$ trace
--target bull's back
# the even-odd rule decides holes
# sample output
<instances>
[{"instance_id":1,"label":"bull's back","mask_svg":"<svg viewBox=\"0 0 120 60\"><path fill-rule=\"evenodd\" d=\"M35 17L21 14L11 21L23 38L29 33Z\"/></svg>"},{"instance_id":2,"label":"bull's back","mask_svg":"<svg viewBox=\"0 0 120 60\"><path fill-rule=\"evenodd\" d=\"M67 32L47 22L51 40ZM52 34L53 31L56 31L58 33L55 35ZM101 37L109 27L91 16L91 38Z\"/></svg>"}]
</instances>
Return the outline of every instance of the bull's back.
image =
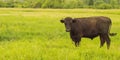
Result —
<instances>
[{"instance_id":1,"label":"bull's back","mask_svg":"<svg viewBox=\"0 0 120 60\"><path fill-rule=\"evenodd\" d=\"M82 27L83 29L94 29L94 28L97 28L98 26L101 26L101 25L111 25L111 21L110 18L107 17L104 17L104 16L88 17L88 18L79 18L77 19L79 21L80 27ZM97 26L97 25L99 25Z\"/></svg>"},{"instance_id":2,"label":"bull's back","mask_svg":"<svg viewBox=\"0 0 120 60\"><path fill-rule=\"evenodd\" d=\"M102 33L109 33L109 30L112 23L111 24L111 19L107 17L100 17L97 22L96 24L98 25L96 25L99 32Z\"/></svg>"},{"instance_id":3,"label":"bull's back","mask_svg":"<svg viewBox=\"0 0 120 60\"><path fill-rule=\"evenodd\" d=\"M83 35L83 37L86 37L93 38L97 36L98 36L99 32L100 33L108 32L109 26L111 23L110 19L107 17L99 16L101 17L93 17L83 18L79 18L78 20L80 25L79 26L81 27L81 31Z\"/></svg>"}]
</instances>

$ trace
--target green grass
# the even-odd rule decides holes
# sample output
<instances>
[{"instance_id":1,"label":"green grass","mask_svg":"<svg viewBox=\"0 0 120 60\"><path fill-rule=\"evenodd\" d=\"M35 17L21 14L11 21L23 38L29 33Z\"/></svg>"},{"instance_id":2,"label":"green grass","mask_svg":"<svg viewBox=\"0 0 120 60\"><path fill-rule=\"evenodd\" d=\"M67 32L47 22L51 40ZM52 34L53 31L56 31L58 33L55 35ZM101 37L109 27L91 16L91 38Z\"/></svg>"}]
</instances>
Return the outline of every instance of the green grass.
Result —
<instances>
[{"instance_id":1,"label":"green grass","mask_svg":"<svg viewBox=\"0 0 120 60\"><path fill-rule=\"evenodd\" d=\"M0 11L0 60L120 60L120 36L120 30L119 32L120 26L120 10L115 9L107 10L86 9L16 9L8 8L10 9L5 8L1 8ZM113 23L111 28L111 32L115 32L118 33L117 36L113 37L111 37L111 46L109 50L107 50L106 45L106 43L103 48L99 48L100 44L100 42L99 37L98 37L93 40L88 39L83 37L80 46L81 47L75 47L72 41L69 36L69 33L66 33L65 30L64 25L60 23L60 21L63 17L64 18L68 16L73 17L73 18L78 17L98 16L106 16L111 18Z\"/></svg>"}]
</instances>

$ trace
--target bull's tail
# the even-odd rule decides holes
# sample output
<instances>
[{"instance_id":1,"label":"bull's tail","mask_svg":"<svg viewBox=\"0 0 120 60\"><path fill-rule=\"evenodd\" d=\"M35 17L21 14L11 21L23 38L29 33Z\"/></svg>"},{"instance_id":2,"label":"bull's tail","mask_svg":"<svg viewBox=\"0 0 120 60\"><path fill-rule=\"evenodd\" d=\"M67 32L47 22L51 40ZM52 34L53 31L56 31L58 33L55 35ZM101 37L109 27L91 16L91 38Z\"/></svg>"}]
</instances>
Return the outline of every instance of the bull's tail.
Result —
<instances>
[{"instance_id":1,"label":"bull's tail","mask_svg":"<svg viewBox=\"0 0 120 60\"><path fill-rule=\"evenodd\" d=\"M114 36L118 34L116 33L109 33L110 36Z\"/></svg>"},{"instance_id":2,"label":"bull's tail","mask_svg":"<svg viewBox=\"0 0 120 60\"><path fill-rule=\"evenodd\" d=\"M118 34L117 33L109 33L110 36L114 36ZM110 22L109 31L110 32L110 30L112 23L110 18Z\"/></svg>"}]
</instances>

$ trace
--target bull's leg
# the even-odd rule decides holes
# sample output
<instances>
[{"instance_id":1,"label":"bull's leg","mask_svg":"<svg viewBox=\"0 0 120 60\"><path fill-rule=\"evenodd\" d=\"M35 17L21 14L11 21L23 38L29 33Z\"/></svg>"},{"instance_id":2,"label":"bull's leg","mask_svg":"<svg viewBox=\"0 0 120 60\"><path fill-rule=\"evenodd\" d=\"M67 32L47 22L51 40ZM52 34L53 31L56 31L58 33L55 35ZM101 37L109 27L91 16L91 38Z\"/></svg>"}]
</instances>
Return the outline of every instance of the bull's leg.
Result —
<instances>
[{"instance_id":1,"label":"bull's leg","mask_svg":"<svg viewBox=\"0 0 120 60\"><path fill-rule=\"evenodd\" d=\"M79 46L81 39L80 37L77 43L78 47Z\"/></svg>"},{"instance_id":2,"label":"bull's leg","mask_svg":"<svg viewBox=\"0 0 120 60\"><path fill-rule=\"evenodd\" d=\"M79 37L77 40L76 38L75 45L77 47L78 47L81 40Z\"/></svg>"},{"instance_id":3,"label":"bull's leg","mask_svg":"<svg viewBox=\"0 0 120 60\"><path fill-rule=\"evenodd\" d=\"M78 47L78 45L77 41L74 41L76 47Z\"/></svg>"},{"instance_id":4,"label":"bull's leg","mask_svg":"<svg viewBox=\"0 0 120 60\"><path fill-rule=\"evenodd\" d=\"M70 32L70 36L72 40L75 44L76 47L79 46L80 40L81 42L81 38L80 34L76 34L72 32Z\"/></svg>"},{"instance_id":5,"label":"bull's leg","mask_svg":"<svg viewBox=\"0 0 120 60\"><path fill-rule=\"evenodd\" d=\"M103 47L104 43L105 43L105 39L103 35L100 35L100 48Z\"/></svg>"},{"instance_id":6,"label":"bull's leg","mask_svg":"<svg viewBox=\"0 0 120 60\"><path fill-rule=\"evenodd\" d=\"M107 34L106 36L107 48L108 50L110 47L110 41L111 43L109 36Z\"/></svg>"},{"instance_id":7,"label":"bull's leg","mask_svg":"<svg viewBox=\"0 0 120 60\"><path fill-rule=\"evenodd\" d=\"M71 39L74 41L76 47L78 47L81 40L81 38L77 36Z\"/></svg>"}]
</instances>

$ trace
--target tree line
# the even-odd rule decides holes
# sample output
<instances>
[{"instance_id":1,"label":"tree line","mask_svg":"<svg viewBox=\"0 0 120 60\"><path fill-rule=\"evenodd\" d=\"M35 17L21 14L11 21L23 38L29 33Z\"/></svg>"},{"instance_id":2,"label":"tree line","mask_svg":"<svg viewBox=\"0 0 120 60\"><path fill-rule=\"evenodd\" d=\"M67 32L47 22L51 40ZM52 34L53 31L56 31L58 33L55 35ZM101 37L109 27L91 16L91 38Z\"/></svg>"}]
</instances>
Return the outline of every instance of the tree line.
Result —
<instances>
[{"instance_id":1,"label":"tree line","mask_svg":"<svg viewBox=\"0 0 120 60\"><path fill-rule=\"evenodd\" d=\"M120 8L120 0L0 0L0 7L2 8L6 7L4 8L58 8L65 9L80 8L90 8L105 9L115 9L113 8L118 9Z\"/></svg>"}]
</instances>

